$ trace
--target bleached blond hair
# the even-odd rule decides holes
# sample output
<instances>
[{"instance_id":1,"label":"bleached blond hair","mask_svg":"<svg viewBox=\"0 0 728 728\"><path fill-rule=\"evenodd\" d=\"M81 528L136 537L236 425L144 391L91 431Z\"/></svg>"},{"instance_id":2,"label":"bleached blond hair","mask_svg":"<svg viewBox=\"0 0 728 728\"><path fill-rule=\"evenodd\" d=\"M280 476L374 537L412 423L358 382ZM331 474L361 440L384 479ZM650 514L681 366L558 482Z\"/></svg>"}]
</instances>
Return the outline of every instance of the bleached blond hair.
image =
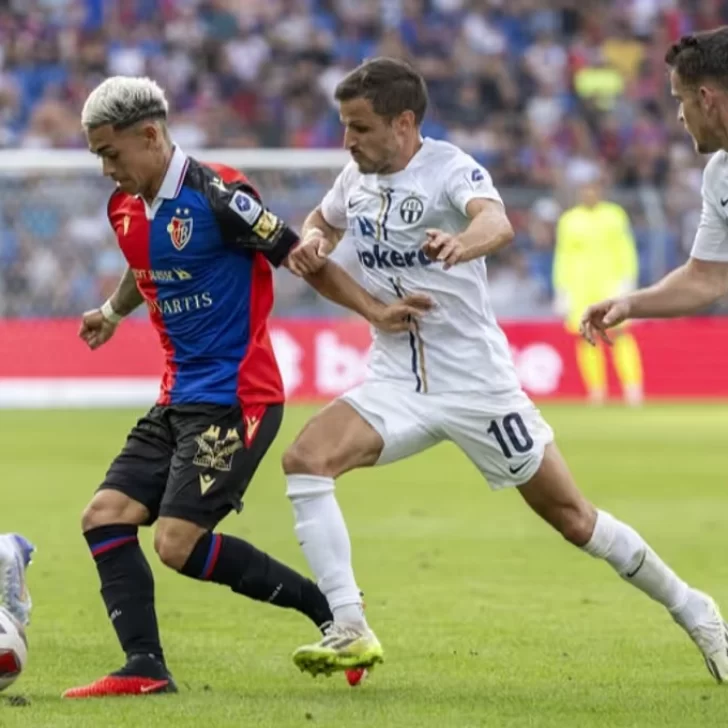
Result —
<instances>
[{"instance_id":1,"label":"bleached blond hair","mask_svg":"<svg viewBox=\"0 0 728 728\"><path fill-rule=\"evenodd\" d=\"M92 91L85 102L81 116L82 124L86 130L110 124L117 130L126 128L140 121L150 119L166 119L169 106L163 89L154 81L147 77L114 76L105 80Z\"/></svg>"}]
</instances>

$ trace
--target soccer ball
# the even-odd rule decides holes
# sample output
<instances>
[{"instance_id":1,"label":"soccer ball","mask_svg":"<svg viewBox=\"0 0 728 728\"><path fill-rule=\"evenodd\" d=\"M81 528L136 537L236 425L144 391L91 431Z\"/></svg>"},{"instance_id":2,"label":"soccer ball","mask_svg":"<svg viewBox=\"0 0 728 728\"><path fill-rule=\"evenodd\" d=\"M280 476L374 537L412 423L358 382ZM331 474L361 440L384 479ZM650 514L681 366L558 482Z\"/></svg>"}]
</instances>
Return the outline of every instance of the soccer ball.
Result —
<instances>
[{"instance_id":1,"label":"soccer ball","mask_svg":"<svg viewBox=\"0 0 728 728\"><path fill-rule=\"evenodd\" d=\"M27 660L27 642L24 628L4 607L0 607L0 692L15 682L25 667Z\"/></svg>"}]
</instances>

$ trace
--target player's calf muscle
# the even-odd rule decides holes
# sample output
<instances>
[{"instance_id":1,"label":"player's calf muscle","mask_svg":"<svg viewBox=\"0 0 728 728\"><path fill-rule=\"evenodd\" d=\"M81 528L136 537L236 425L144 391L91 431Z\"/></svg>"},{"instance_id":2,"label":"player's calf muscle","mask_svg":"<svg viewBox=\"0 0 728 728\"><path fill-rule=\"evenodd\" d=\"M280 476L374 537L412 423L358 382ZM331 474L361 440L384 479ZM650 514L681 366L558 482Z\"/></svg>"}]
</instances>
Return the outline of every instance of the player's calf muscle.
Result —
<instances>
[{"instance_id":1,"label":"player's calf muscle","mask_svg":"<svg viewBox=\"0 0 728 728\"><path fill-rule=\"evenodd\" d=\"M554 519L551 523L567 541L576 546L582 547L588 543L593 533L596 520L596 511L593 506L585 504L570 504L559 509L554 515Z\"/></svg>"},{"instance_id":2,"label":"player's calf muscle","mask_svg":"<svg viewBox=\"0 0 728 728\"><path fill-rule=\"evenodd\" d=\"M145 506L120 492L108 489L97 492L85 509L82 515L82 529L84 533L92 529L107 525L118 524L140 525L148 520L149 514Z\"/></svg>"},{"instance_id":3,"label":"player's calf muscle","mask_svg":"<svg viewBox=\"0 0 728 728\"><path fill-rule=\"evenodd\" d=\"M560 533L569 542L580 547L588 543L592 535L596 521L596 510L583 495L576 485L566 463L554 444L546 448L542 464L534 477L527 483L519 488L519 492L530 507L542 518Z\"/></svg>"}]
</instances>

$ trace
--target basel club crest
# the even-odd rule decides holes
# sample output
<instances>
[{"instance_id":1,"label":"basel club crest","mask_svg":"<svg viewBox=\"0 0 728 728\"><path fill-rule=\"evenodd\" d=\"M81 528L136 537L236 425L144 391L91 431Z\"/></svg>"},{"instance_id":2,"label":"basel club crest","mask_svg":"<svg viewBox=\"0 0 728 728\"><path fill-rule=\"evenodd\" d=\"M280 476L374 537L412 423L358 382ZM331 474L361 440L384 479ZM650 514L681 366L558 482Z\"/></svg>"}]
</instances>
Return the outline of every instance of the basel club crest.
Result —
<instances>
[{"instance_id":1,"label":"basel club crest","mask_svg":"<svg viewBox=\"0 0 728 728\"><path fill-rule=\"evenodd\" d=\"M180 214L189 215L189 209L184 209L176 208L176 215L172 217L167 227L167 231L175 248L180 251L188 244L192 236L193 224L193 219L190 217L179 217Z\"/></svg>"}]
</instances>

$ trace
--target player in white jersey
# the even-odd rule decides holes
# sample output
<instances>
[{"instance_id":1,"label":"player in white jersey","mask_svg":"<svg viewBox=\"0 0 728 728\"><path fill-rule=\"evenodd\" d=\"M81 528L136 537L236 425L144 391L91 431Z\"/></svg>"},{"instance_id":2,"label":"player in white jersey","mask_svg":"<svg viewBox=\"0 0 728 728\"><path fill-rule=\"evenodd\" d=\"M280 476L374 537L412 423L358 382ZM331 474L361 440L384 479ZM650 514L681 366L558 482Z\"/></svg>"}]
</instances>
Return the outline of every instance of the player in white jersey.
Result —
<instances>
[{"instance_id":1,"label":"player in white jersey","mask_svg":"<svg viewBox=\"0 0 728 728\"><path fill-rule=\"evenodd\" d=\"M394 300L409 293L427 291L437 300L437 307L406 336L376 333L370 361L370 379L401 383L402 387L426 394L478 391L502 399L508 407L521 390L511 363L508 342L496 322L489 302L484 257L452 268L432 261L421 247L428 230L456 234L468 223L468 206L484 211L497 233L496 248L513 236L498 194L488 173L471 157L447 142L424 139L405 169L389 175L363 174L353 161L348 164L321 203L321 214L330 225L345 232L343 244L355 246L365 287L380 300Z\"/></svg>"},{"instance_id":2,"label":"player in white jersey","mask_svg":"<svg viewBox=\"0 0 728 728\"><path fill-rule=\"evenodd\" d=\"M371 666L383 659L382 647L364 617L361 595L352 571L350 539L334 493L335 478L352 469L402 459L449 439L469 457L494 489L516 486L528 505L566 538L592 556L606 560L621 577L664 605L700 648L715 678L728 677L728 649L724 624L714 601L681 580L631 527L591 505L579 491L553 440L552 430L519 386L505 338L495 321L488 296L484 257L510 242L514 233L488 173L467 154L447 143L421 138L419 129L428 100L423 79L405 63L375 58L349 73L336 90L347 147L353 158L322 202L304 222L303 243L291 256L291 270L312 277L336 243L356 246L366 288L385 303L406 295L426 293L435 307L410 325L409 331L392 335L376 332L367 381L320 411L307 425L283 457L288 492L294 508L296 533L310 566L330 604L335 620L321 641L298 649L293 655L297 666L314 674Z\"/></svg>"},{"instance_id":3,"label":"player in white jersey","mask_svg":"<svg viewBox=\"0 0 728 728\"><path fill-rule=\"evenodd\" d=\"M581 326L582 334L593 344L597 336L610 343L606 330L628 319L674 317L692 314L717 301L728 293L728 25L717 29L684 37L669 49L665 59L670 69L672 93L679 103L678 117L693 139L697 152L704 154L714 153L703 173L701 218L689 260L655 285L620 298L610 299L592 306L585 312Z\"/></svg>"}]
</instances>

